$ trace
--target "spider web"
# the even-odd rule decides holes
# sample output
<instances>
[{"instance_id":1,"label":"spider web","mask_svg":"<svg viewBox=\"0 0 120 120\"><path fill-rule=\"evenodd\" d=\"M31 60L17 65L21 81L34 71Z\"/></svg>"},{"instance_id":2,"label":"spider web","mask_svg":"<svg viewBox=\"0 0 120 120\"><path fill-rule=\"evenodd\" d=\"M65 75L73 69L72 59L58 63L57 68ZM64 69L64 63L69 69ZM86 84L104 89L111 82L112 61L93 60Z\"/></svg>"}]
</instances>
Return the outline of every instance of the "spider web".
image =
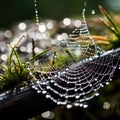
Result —
<instances>
[{"instance_id":1,"label":"spider web","mask_svg":"<svg viewBox=\"0 0 120 120\"><path fill-rule=\"evenodd\" d=\"M82 13L83 18L82 23L80 27L75 29L70 36L69 40L64 40L60 42L57 46L44 53L34 64L35 71L30 73L33 78L34 78L35 82L32 82L32 86L36 91L37 89L37 93L41 93L45 95L47 99L48 98L59 105L66 105L67 108L71 108L73 105L78 106L85 108L88 106L86 102L94 97L99 95L98 90L105 85L108 85L112 80L113 75L117 66L118 66L119 60L120 62L119 52L115 52L113 55L113 51L109 51L109 53L103 51L95 42L89 32L87 24L85 17L85 9L83 9L83 15Z\"/></svg>"}]
</instances>

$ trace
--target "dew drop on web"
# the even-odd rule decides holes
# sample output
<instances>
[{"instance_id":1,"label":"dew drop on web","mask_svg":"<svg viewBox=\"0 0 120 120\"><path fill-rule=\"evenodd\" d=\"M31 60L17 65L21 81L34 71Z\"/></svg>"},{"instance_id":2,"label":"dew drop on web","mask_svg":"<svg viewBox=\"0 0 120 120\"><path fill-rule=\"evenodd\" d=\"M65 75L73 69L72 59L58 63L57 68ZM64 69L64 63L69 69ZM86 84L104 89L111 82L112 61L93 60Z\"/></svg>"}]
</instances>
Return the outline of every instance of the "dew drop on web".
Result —
<instances>
[{"instance_id":1,"label":"dew drop on web","mask_svg":"<svg viewBox=\"0 0 120 120\"><path fill-rule=\"evenodd\" d=\"M39 17L38 12L39 14L38 10L37 6L38 8L37 1L38 0L34 0L34 4L35 16L37 26L39 23Z\"/></svg>"},{"instance_id":2,"label":"dew drop on web","mask_svg":"<svg viewBox=\"0 0 120 120\"><path fill-rule=\"evenodd\" d=\"M41 61L39 61L41 69L37 70L36 71L39 75L38 79L33 72L32 74L35 79L36 77L37 82L33 83L33 89L36 89L38 93L42 93L43 94L48 98L59 105L66 105L67 108L71 108L73 105L78 106L85 108L89 107L88 106L86 102L94 97L99 95L98 90L102 87L109 84L110 81L112 81L111 77L114 73L117 66L117 64L119 69L120 67L119 62L114 62L115 59L116 61L116 56L120 56L117 52L115 56L114 56L110 54L109 56L100 57L99 58L98 53L102 56L103 53L104 55L104 50L99 47L95 42L91 35L89 30L88 27L85 15L86 8L84 8L82 12L82 18L81 25L74 30L71 34L70 36L72 40L76 38L81 38L83 39L79 41L65 41L65 45L63 46L60 44L57 49L57 53L55 54L53 53L55 52L51 51L45 53L46 57L53 58L51 59L52 63L58 62L61 64L57 64L57 67L60 66L60 68L52 71L51 66L53 67L53 64L47 63L46 64L45 60ZM76 50L76 46L77 46L80 45L80 50L82 51L79 57L77 62L72 60L71 62L67 64L61 59L58 58L60 57L55 55L60 53L65 56L69 59ZM35 13L36 19L36 20L37 25L39 22L37 6L37 0L34 0ZM66 47L67 51L62 51L63 47ZM95 10L91 10L92 14L95 14ZM41 73L43 68L43 74L39 74ZM85 42L85 44L82 43ZM120 61L119 58L118 61ZM51 55L52 57L49 56Z\"/></svg>"},{"instance_id":3,"label":"dew drop on web","mask_svg":"<svg viewBox=\"0 0 120 120\"><path fill-rule=\"evenodd\" d=\"M95 10L92 10L91 13L93 15L96 13Z\"/></svg>"}]
</instances>

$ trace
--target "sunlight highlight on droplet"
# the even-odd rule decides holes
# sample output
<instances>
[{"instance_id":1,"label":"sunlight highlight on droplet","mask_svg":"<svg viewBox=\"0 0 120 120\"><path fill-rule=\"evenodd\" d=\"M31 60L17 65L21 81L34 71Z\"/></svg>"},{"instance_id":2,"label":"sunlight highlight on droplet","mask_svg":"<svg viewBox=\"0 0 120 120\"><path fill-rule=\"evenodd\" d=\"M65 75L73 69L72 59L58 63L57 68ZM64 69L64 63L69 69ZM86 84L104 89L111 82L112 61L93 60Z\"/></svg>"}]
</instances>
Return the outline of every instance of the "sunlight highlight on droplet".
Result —
<instances>
[{"instance_id":1,"label":"sunlight highlight on droplet","mask_svg":"<svg viewBox=\"0 0 120 120\"><path fill-rule=\"evenodd\" d=\"M73 105L69 104L66 106L68 109L72 108L72 106Z\"/></svg>"},{"instance_id":2,"label":"sunlight highlight on droplet","mask_svg":"<svg viewBox=\"0 0 120 120\"><path fill-rule=\"evenodd\" d=\"M75 28L76 27L80 27L82 23L81 22L80 20L75 20L74 23Z\"/></svg>"},{"instance_id":3,"label":"sunlight highlight on droplet","mask_svg":"<svg viewBox=\"0 0 120 120\"><path fill-rule=\"evenodd\" d=\"M0 50L1 52L5 52L6 50L5 46L3 45L4 46L0 46Z\"/></svg>"},{"instance_id":4,"label":"sunlight highlight on droplet","mask_svg":"<svg viewBox=\"0 0 120 120\"><path fill-rule=\"evenodd\" d=\"M68 38L68 34L66 33L62 33L62 37L64 40Z\"/></svg>"},{"instance_id":5,"label":"sunlight highlight on droplet","mask_svg":"<svg viewBox=\"0 0 120 120\"><path fill-rule=\"evenodd\" d=\"M66 27L67 26L71 24L71 20L68 18L64 18L63 23Z\"/></svg>"},{"instance_id":6,"label":"sunlight highlight on droplet","mask_svg":"<svg viewBox=\"0 0 120 120\"><path fill-rule=\"evenodd\" d=\"M49 118L50 115L50 111L47 111L41 114L43 118Z\"/></svg>"},{"instance_id":7,"label":"sunlight highlight on droplet","mask_svg":"<svg viewBox=\"0 0 120 120\"><path fill-rule=\"evenodd\" d=\"M7 61L7 56L8 55L4 54L2 55L1 56L1 60L6 61Z\"/></svg>"},{"instance_id":8,"label":"sunlight highlight on droplet","mask_svg":"<svg viewBox=\"0 0 120 120\"><path fill-rule=\"evenodd\" d=\"M109 109L110 107L110 103L108 102L104 102L103 105L104 110L105 109Z\"/></svg>"},{"instance_id":9,"label":"sunlight highlight on droplet","mask_svg":"<svg viewBox=\"0 0 120 120\"><path fill-rule=\"evenodd\" d=\"M83 104L83 108L87 108L89 106L87 104Z\"/></svg>"},{"instance_id":10,"label":"sunlight highlight on droplet","mask_svg":"<svg viewBox=\"0 0 120 120\"><path fill-rule=\"evenodd\" d=\"M36 22L37 26L39 24L39 20L38 11L37 4L37 0L34 0L34 5L35 9L34 7L35 11Z\"/></svg>"},{"instance_id":11,"label":"sunlight highlight on droplet","mask_svg":"<svg viewBox=\"0 0 120 120\"><path fill-rule=\"evenodd\" d=\"M28 53L32 53L32 43L28 43L27 45L27 49L26 50Z\"/></svg>"},{"instance_id":12,"label":"sunlight highlight on droplet","mask_svg":"<svg viewBox=\"0 0 120 120\"><path fill-rule=\"evenodd\" d=\"M26 25L25 23L20 23L18 26L20 30L25 30L27 26Z\"/></svg>"},{"instance_id":13,"label":"sunlight highlight on droplet","mask_svg":"<svg viewBox=\"0 0 120 120\"><path fill-rule=\"evenodd\" d=\"M58 35L57 38L58 41L64 40L63 39L62 35Z\"/></svg>"},{"instance_id":14,"label":"sunlight highlight on droplet","mask_svg":"<svg viewBox=\"0 0 120 120\"><path fill-rule=\"evenodd\" d=\"M21 46L20 49L21 52L26 52L26 47L25 46Z\"/></svg>"},{"instance_id":15,"label":"sunlight highlight on droplet","mask_svg":"<svg viewBox=\"0 0 120 120\"><path fill-rule=\"evenodd\" d=\"M40 23L42 24L39 24L39 31L43 33L44 32L46 31L46 25L44 23Z\"/></svg>"},{"instance_id":16,"label":"sunlight highlight on droplet","mask_svg":"<svg viewBox=\"0 0 120 120\"><path fill-rule=\"evenodd\" d=\"M35 47L34 50L35 53L38 53L42 51L42 50L37 47Z\"/></svg>"},{"instance_id":17,"label":"sunlight highlight on droplet","mask_svg":"<svg viewBox=\"0 0 120 120\"><path fill-rule=\"evenodd\" d=\"M47 25L48 30L49 29L53 29L54 25L52 22L48 22Z\"/></svg>"},{"instance_id":18,"label":"sunlight highlight on droplet","mask_svg":"<svg viewBox=\"0 0 120 120\"><path fill-rule=\"evenodd\" d=\"M13 34L12 35L12 31L8 30L7 29L4 33L4 36L7 38L11 38Z\"/></svg>"},{"instance_id":19,"label":"sunlight highlight on droplet","mask_svg":"<svg viewBox=\"0 0 120 120\"><path fill-rule=\"evenodd\" d=\"M54 117L54 113L50 111L47 111L41 114L41 116L45 119L53 119Z\"/></svg>"},{"instance_id":20,"label":"sunlight highlight on droplet","mask_svg":"<svg viewBox=\"0 0 120 120\"><path fill-rule=\"evenodd\" d=\"M91 13L92 14L94 15L95 14L95 10L92 10Z\"/></svg>"}]
</instances>

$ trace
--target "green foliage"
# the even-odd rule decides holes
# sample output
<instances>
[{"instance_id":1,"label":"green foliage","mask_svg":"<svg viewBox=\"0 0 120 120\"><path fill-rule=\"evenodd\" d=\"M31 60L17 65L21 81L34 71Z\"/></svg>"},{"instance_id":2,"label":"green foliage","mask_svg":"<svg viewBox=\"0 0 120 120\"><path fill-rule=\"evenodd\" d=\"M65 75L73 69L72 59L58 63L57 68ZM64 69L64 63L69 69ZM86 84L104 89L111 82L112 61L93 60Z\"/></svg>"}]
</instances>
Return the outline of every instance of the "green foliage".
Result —
<instances>
[{"instance_id":1,"label":"green foliage","mask_svg":"<svg viewBox=\"0 0 120 120\"><path fill-rule=\"evenodd\" d=\"M69 50L66 48L62 48L62 50L58 48L54 47L53 48L49 48L38 54L31 58L30 59L31 63L32 61L34 65L34 62L38 60L39 61L39 65L37 65L37 69L40 71L46 72L49 71L61 69L70 64L73 62L76 62L77 61L77 57L74 53L73 51ZM60 50L57 50L58 49Z\"/></svg>"},{"instance_id":2,"label":"green foliage","mask_svg":"<svg viewBox=\"0 0 120 120\"><path fill-rule=\"evenodd\" d=\"M30 79L29 70L27 68L27 64L23 64L19 57L17 52L16 51L14 47L11 47L12 51L11 49L11 53L7 60L7 61L6 65L2 65L0 66L4 73L2 74L1 72L0 77L0 91L5 90L7 90L15 87L16 85L16 87L20 85L20 86L25 84L26 82L24 81L28 81Z\"/></svg>"},{"instance_id":3,"label":"green foliage","mask_svg":"<svg viewBox=\"0 0 120 120\"><path fill-rule=\"evenodd\" d=\"M102 23L110 30L115 37L114 36L113 40L109 41L111 42L111 46L108 46L111 48L109 49L114 48L120 47L120 29L118 25L116 23L112 16L109 15L111 14L108 14L106 10L101 6L99 4L99 8L101 12L107 20L105 20L101 19Z\"/></svg>"},{"instance_id":4,"label":"green foliage","mask_svg":"<svg viewBox=\"0 0 120 120\"><path fill-rule=\"evenodd\" d=\"M31 77L29 73L28 66L27 64L23 64L19 57L17 52L16 51L16 47L20 41L21 41L24 36L22 36L22 37L14 47L10 47L11 49L11 53L8 58L6 65L0 65L0 66L3 71L3 75L1 72L0 77L0 91L8 89L11 89L17 86L20 86L25 84L31 80ZM33 68L33 72L36 72L36 70L39 70L44 72L61 69L74 62L78 62L76 61L80 60L80 56L77 56L74 51L70 50L66 47L63 48L51 47L36 55L31 58L30 57L30 62L33 63L33 67L34 66L34 62L38 60L39 62L39 66L38 64L37 68ZM102 6L99 6L99 8L103 15L106 17L107 21L104 21L102 18L101 20L112 32L115 35L116 41L111 41L112 46L109 47L115 48L120 45L120 30L110 15L106 12ZM93 38L103 41L106 41L101 37L97 36L93 36ZM104 44L102 41L101 44ZM85 44L87 43L83 43L81 44Z\"/></svg>"}]
</instances>

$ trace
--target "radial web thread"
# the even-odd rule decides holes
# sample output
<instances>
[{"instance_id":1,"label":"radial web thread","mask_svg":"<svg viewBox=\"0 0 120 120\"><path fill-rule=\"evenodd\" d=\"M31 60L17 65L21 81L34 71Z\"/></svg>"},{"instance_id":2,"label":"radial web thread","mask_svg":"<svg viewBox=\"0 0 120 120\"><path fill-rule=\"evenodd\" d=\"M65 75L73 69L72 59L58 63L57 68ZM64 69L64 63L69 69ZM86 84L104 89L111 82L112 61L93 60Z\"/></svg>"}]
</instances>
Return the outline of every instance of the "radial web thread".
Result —
<instances>
[{"instance_id":1,"label":"radial web thread","mask_svg":"<svg viewBox=\"0 0 120 120\"><path fill-rule=\"evenodd\" d=\"M112 78L116 68L117 67L120 60L120 52L116 52L113 54L111 50L109 53L103 51L95 42L89 32L85 17L84 15L85 9L83 11L83 16L82 25L78 28L75 29L70 36L69 40L64 40L60 42L58 46L54 48L45 53L39 60L35 61L34 67L37 68L35 72L31 74L35 80L36 81L32 83L32 87L39 93L43 94L48 98L59 105L65 105L68 107L66 108L71 108L73 105L82 107L86 108L87 106L86 102L94 97L99 95L98 90L105 85L108 85L111 80L112 82ZM65 61L59 57L60 54L63 58L68 60ZM120 51L119 48L118 51Z\"/></svg>"}]
</instances>

